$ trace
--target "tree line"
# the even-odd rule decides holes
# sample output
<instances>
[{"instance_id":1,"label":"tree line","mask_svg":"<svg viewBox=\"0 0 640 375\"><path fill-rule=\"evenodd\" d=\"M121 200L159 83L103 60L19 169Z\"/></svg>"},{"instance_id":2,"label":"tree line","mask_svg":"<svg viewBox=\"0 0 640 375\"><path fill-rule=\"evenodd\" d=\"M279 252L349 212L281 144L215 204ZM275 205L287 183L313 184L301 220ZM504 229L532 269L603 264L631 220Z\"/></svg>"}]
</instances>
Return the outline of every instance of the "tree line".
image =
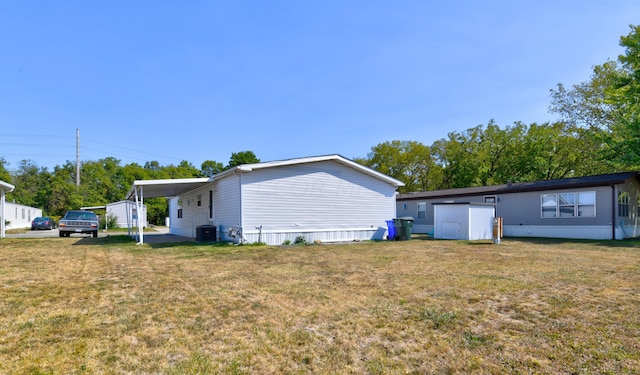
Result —
<instances>
[{"instance_id":1,"label":"tree line","mask_svg":"<svg viewBox=\"0 0 640 375\"><path fill-rule=\"evenodd\" d=\"M406 183L399 192L421 191L500 184L510 182L545 180L640 169L640 26L630 25L630 33L619 40L625 53L594 68L588 80L567 88L562 84L551 90L550 112L560 116L556 122L526 124L519 122L503 127L493 121L461 131L455 131L427 146L417 141L393 140L373 146L367 155L353 160ZM81 185L75 186L75 164L71 162L55 167L51 172L29 160L22 160L15 172L9 173L4 159L0 157L0 179L11 183L17 187L7 198L23 204L41 208L50 215L61 215L68 209L105 204L123 199L134 180L202 177L211 176L235 165L260 162L252 151L234 152L226 166L219 162L207 160L198 168L187 161L174 165L162 166L156 161L147 162L142 166L136 163L121 165L120 160L111 157L94 161L81 162ZM163 223L167 213L166 199L146 199L149 223Z\"/></svg>"},{"instance_id":2,"label":"tree line","mask_svg":"<svg viewBox=\"0 0 640 375\"><path fill-rule=\"evenodd\" d=\"M84 161L80 163L80 184L76 185L76 165L70 161L61 166L55 166L52 172L45 167L40 167L31 160L22 160L16 170L9 174L4 157L0 159L0 180L8 182L15 186L15 190L7 195L7 200L34 207L42 208L45 214L51 216L62 216L66 210L89 206L99 206L123 200L135 180L166 179L201 177L208 177L237 165L261 162L252 151L243 151L232 154L226 166L219 162L208 160L203 162L200 169L187 161L183 161L176 165L161 166L157 161L146 162L143 167L136 163L121 165L121 161L113 157L109 157L95 161ZM145 199L149 224L163 224L168 212L168 202L163 198Z\"/></svg>"}]
</instances>

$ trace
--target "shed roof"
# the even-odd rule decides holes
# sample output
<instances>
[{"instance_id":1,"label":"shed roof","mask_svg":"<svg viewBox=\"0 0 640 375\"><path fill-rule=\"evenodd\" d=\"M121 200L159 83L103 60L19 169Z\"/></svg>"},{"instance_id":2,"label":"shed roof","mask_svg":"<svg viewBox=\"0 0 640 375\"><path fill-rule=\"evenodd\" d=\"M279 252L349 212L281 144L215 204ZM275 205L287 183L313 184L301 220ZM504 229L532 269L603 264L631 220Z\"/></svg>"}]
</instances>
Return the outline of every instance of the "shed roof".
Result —
<instances>
[{"instance_id":1,"label":"shed roof","mask_svg":"<svg viewBox=\"0 0 640 375\"><path fill-rule=\"evenodd\" d=\"M617 173L607 174L551 180L505 184L488 186L473 187L441 190L418 192L401 194L397 197L397 201L421 199L457 197L464 196L522 192L552 190L571 189L588 187L605 186L623 183L632 178L639 179L640 172L621 172Z\"/></svg>"}]
</instances>

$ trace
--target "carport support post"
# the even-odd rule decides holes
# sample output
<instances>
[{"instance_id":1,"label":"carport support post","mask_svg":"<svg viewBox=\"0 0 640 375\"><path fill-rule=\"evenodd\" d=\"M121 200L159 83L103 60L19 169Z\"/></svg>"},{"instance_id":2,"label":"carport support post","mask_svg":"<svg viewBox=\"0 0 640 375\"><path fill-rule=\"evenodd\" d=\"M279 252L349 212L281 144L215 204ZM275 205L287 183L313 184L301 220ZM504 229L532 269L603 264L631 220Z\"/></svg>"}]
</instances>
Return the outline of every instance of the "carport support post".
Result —
<instances>
[{"instance_id":1,"label":"carport support post","mask_svg":"<svg viewBox=\"0 0 640 375\"><path fill-rule=\"evenodd\" d=\"M6 221L5 216L5 202L6 200L5 195L7 192L11 192L16 188L13 185L0 181L0 238L5 238L5 225Z\"/></svg>"},{"instance_id":2,"label":"carport support post","mask_svg":"<svg viewBox=\"0 0 640 375\"><path fill-rule=\"evenodd\" d=\"M135 193L136 211L136 217L137 229L139 237L138 236L139 242L136 244L143 244L143 232L140 225L140 210L139 208L141 203L143 199L143 187L140 187L140 198L138 195L138 189L134 189Z\"/></svg>"},{"instance_id":3,"label":"carport support post","mask_svg":"<svg viewBox=\"0 0 640 375\"><path fill-rule=\"evenodd\" d=\"M0 238L4 238L5 236L5 194L4 190L0 189Z\"/></svg>"}]
</instances>

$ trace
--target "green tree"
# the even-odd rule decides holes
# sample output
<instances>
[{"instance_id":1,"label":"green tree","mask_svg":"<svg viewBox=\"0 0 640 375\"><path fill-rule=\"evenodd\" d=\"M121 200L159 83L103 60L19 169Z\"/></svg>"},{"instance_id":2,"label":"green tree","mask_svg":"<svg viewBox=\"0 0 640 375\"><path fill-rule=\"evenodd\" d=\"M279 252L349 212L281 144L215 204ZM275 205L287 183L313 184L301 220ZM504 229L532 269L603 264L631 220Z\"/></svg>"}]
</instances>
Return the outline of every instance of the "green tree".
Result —
<instances>
[{"instance_id":1,"label":"green tree","mask_svg":"<svg viewBox=\"0 0 640 375\"><path fill-rule=\"evenodd\" d=\"M55 166L52 174L51 185L51 192L47 204L48 212L53 215L62 216L66 210L73 209L78 209L83 206L83 199L75 182L75 164L68 161L62 166Z\"/></svg>"},{"instance_id":2,"label":"green tree","mask_svg":"<svg viewBox=\"0 0 640 375\"><path fill-rule=\"evenodd\" d=\"M81 179L80 192L83 197L83 206L91 206L104 205L111 202L122 200L130 185L130 183L124 179L124 175L119 172L121 168L120 164L120 160L110 157L94 161L86 161L81 164Z\"/></svg>"},{"instance_id":3,"label":"green tree","mask_svg":"<svg viewBox=\"0 0 640 375\"><path fill-rule=\"evenodd\" d=\"M7 169L6 167L9 163L2 157L0 157L0 181L3 181L11 184L12 180L10 173Z\"/></svg>"},{"instance_id":4,"label":"green tree","mask_svg":"<svg viewBox=\"0 0 640 375\"><path fill-rule=\"evenodd\" d=\"M171 165L161 168L161 172L165 172L166 176L161 178L184 178L201 177L201 171L188 161L182 160L177 166Z\"/></svg>"},{"instance_id":5,"label":"green tree","mask_svg":"<svg viewBox=\"0 0 640 375\"><path fill-rule=\"evenodd\" d=\"M481 184L481 172L482 156L480 153L480 136L483 130L482 125L478 125L463 132L450 132L446 139L442 139L435 142L432 147L434 156L437 162L443 169L442 188L460 188L464 187L477 186Z\"/></svg>"},{"instance_id":6,"label":"green tree","mask_svg":"<svg viewBox=\"0 0 640 375\"><path fill-rule=\"evenodd\" d=\"M252 151L243 151L239 152L234 152L231 156L228 164L225 169L229 169L236 166L240 165L247 164L259 163L260 161Z\"/></svg>"},{"instance_id":7,"label":"green tree","mask_svg":"<svg viewBox=\"0 0 640 375\"><path fill-rule=\"evenodd\" d=\"M616 169L640 168L640 103L638 99L640 95L640 26L630 25L630 34L621 37L620 45L625 48L625 54L618 56L617 61L610 61L594 67L590 80L576 85L568 90L560 83L557 90L552 90L552 100L550 111L559 114L564 121L584 127L592 131L593 143L607 145L599 148L598 158L602 160L610 160Z\"/></svg>"},{"instance_id":8,"label":"green tree","mask_svg":"<svg viewBox=\"0 0 640 375\"><path fill-rule=\"evenodd\" d=\"M11 194L11 198L24 205L46 209L48 196L49 196L51 187L50 182L51 176L46 167L40 168L34 161L28 160L22 160L19 164L18 168L13 174L12 178L15 189Z\"/></svg>"},{"instance_id":9,"label":"green tree","mask_svg":"<svg viewBox=\"0 0 640 375\"><path fill-rule=\"evenodd\" d=\"M224 167L222 163L210 160L205 160L201 165L201 173L203 176L210 177L214 175L223 171Z\"/></svg>"},{"instance_id":10,"label":"green tree","mask_svg":"<svg viewBox=\"0 0 640 375\"><path fill-rule=\"evenodd\" d=\"M385 142L372 147L366 158L356 158L355 161L357 162L403 182L405 186L399 188L398 192L405 192L427 190L433 189L439 187L441 182L441 169L435 162L429 147L424 145L419 142L394 140L395 141Z\"/></svg>"},{"instance_id":11,"label":"green tree","mask_svg":"<svg viewBox=\"0 0 640 375\"><path fill-rule=\"evenodd\" d=\"M625 48L625 53L617 58L622 66L620 74L616 75L614 83L605 90L607 102L619 108L615 113L615 126L613 130L610 144L615 155L619 156L622 164L636 168L640 168L640 26L630 25L631 31L627 36L621 37L620 45Z\"/></svg>"}]
</instances>

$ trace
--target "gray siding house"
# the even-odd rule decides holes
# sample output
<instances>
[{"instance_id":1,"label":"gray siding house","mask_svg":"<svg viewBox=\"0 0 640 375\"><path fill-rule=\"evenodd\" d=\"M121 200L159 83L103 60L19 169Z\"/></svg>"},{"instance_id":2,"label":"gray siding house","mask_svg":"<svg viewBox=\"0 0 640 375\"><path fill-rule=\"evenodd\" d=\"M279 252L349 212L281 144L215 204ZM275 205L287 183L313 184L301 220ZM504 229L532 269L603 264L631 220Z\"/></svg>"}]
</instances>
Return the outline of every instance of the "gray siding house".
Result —
<instances>
[{"instance_id":1,"label":"gray siding house","mask_svg":"<svg viewBox=\"0 0 640 375\"><path fill-rule=\"evenodd\" d=\"M640 237L639 203L640 199L640 174L636 172L619 173L533 182L513 183L500 185L420 192L402 194L397 197L397 216L414 216L413 233L433 233L434 219L434 203L455 202L471 202L495 204L496 216L503 218L504 236L591 239L619 239Z\"/></svg>"},{"instance_id":2,"label":"gray siding house","mask_svg":"<svg viewBox=\"0 0 640 375\"><path fill-rule=\"evenodd\" d=\"M257 241L278 246L287 240L293 242L301 235L309 242L318 241L325 242L384 239L387 231L386 221L396 217L396 189L404 183L338 155L327 155L252 164L241 165L205 179L165 180L156 184L152 181L136 181L129 195L130 199L139 188L139 195L147 197L159 196L153 188L183 186L171 194L161 193L169 198L170 233L193 238L197 237L197 228L202 225L216 226L218 239L225 241L253 243Z\"/></svg>"}]
</instances>

